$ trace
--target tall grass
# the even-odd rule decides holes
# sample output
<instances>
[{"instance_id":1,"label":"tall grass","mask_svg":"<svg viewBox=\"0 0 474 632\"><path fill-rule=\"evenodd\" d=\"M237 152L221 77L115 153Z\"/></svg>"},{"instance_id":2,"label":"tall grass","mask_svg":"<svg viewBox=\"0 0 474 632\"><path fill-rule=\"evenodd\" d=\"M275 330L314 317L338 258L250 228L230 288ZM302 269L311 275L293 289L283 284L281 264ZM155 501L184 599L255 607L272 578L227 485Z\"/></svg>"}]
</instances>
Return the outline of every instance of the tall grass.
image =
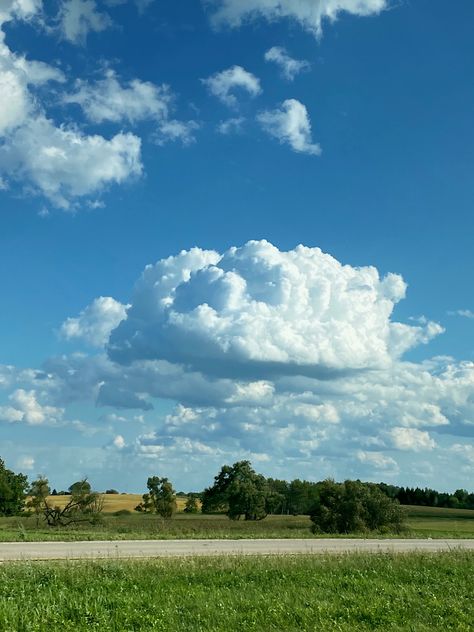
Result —
<instances>
[{"instance_id":1,"label":"tall grass","mask_svg":"<svg viewBox=\"0 0 474 632\"><path fill-rule=\"evenodd\" d=\"M0 566L0 630L8 632L27 632L51 630L82 632L93 630L124 632L133 630L173 632L255 630L266 631L363 631L367 630L394 631L472 630L474 618L474 556L466 552L432 555L354 555L323 557L241 558L199 558L137 562L17 563Z\"/></svg>"}]
</instances>

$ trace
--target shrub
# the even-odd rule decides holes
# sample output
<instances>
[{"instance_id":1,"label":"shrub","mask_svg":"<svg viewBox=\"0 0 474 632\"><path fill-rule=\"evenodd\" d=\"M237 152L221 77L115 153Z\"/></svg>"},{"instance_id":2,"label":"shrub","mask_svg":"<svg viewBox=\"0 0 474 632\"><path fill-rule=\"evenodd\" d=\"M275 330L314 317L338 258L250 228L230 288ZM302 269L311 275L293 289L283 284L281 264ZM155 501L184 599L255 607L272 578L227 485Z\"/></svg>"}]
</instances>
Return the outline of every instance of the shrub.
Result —
<instances>
[{"instance_id":1,"label":"shrub","mask_svg":"<svg viewBox=\"0 0 474 632\"><path fill-rule=\"evenodd\" d=\"M403 529L405 513L397 501L391 499L387 496L374 484L357 481L346 481L342 483L336 483L330 479L319 484L319 496L309 515L313 523L312 529L313 533L352 533L372 531L390 531L398 533Z\"/></svg>"}]
</instances>

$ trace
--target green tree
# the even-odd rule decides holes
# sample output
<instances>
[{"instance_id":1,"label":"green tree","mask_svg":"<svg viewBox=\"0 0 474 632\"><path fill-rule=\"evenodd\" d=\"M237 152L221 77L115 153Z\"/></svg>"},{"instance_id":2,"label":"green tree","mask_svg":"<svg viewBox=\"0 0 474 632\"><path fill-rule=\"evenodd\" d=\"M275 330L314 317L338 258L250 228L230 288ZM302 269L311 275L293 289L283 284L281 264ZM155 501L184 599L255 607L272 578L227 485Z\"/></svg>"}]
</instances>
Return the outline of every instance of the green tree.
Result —
<instances>
[{"instance_id":1,"label":"green tree","mask_svg":"<svg viewBox=\"0 0 474 632\"><path fill-rule=\"evenodd\" d=\"M198 503L196 495L192 494L189 494L187 498L187 499L184 510L185 513L193 514L198 513L199 509L198 507Z\"/></svg>"},{"instance_id":2,"label":"green tree","mask_svg":"<svg viewBox=\"0 0 474 632\"><path fill-rule=\"evenodd\" d=\"M327 480L318 484L319 495L310 513L313 524L312 528L313 532L334 533L352 533L378 530L399 532L402 530L405 513L397 501L391 499L374 484L348 480L343 483L337 483L332 480Z\"/></svg>"},{"instance_id":3,"label":"green tree","mask_svg":"<svg viewBox=\"0 0 474 632\"><path fill-rule=\"evenodd\" d=\"M30 485L29 493L30 497L27 503L27 507L33 510L36 516L36 523L39 524L40 516L43 515L47 499L51 492L48 479L42 476L41 476Z\"/></svg>"},{"instance_id":4,"label":"green tree","mask_svg":"<svg viewBox=\"0 0 474 632\"><path fill-rule=\"evenodd\" d=\"M20 473L16 474L11 470L7 469L3 460L0 457L0 515L5 516L12 516L21 513L25 505L28 483L27 476Z\"/></svg>"},{"instance_id":5,"label":"green tree","mask_svg":"<svg viewBox=\"0 0 474 632\"><path fill-rule=\"evenodd\" d=\"M147 481L149 500L153 512L165 518L171 518L176 510L176 494L170 481L166 478L155 477L149 477Z\"/></svg>"},{"instance_id":6,"label":"green tree","mask_svg":"<svg viewBox=\"0 0 474 632\"><path fill-rule=\"evenodd\" d=\"M214 480L214 485L204 491L202 501L202 510L204 514L216 511L224 511L230 519L237 520L244 516L245 520L260 520L266 517L270 510L280 504L282 499L281 495L271 490L264 476L256 473L251 466L250 461L238 461L232 466L224 465Z\"/></svg>"}]
</instances>

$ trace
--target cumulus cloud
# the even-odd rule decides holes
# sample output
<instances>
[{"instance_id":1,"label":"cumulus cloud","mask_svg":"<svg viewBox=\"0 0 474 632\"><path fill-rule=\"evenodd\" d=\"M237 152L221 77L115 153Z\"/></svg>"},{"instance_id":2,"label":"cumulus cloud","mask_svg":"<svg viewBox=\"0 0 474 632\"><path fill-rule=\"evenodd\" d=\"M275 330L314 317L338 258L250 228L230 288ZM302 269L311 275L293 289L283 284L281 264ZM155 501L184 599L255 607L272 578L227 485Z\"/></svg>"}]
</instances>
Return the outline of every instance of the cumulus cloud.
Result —
<instances>
[{"instance_id":1,"label":"cumulus cloud","mask_svg":"<svg viewBox=\"0 0 474 632\"><path fill-rule=\"evenodd\" d=\"M167 119L173 96L168 85L158 86L150 82L146 82L134 79L127 84L121 84L113 70L107 69L104 78L92 83L80 80L76 82L76 91L63 97L64 102L78 104L83 110L89 120L95 123L100 123L107 121L118 123L125 121L132 123L147 119Z\"/></svg>"},{"instance_id":2,"label":"cumulus cloud","mask_svg":"<svg viewBox=\"0 0 474 632\"><path fill-rule=\"evenodd\" d=\"M207 86L210 93L216 97L227 106L234 107L238 106L238 101L234 91L243 91L253 98L257 97L262 92L260 81L257 77L240 66L234 65L233 67L217 73L201 81Z\"/></svg>"},{"instance_id":3,"label":"cumulus cloud","mask_svg":"<svg viewBox=\"0 0 474 632\"><path fill-rule=\"evenodd\" d=\"M56 127L53 122L40 114L26 121L6 138L0 150L0 169L6 172L12 179L29 184L34 192L39 192L59 208L70 209L74 199L99 193L107 186L113 183L119 184L131 178L140 176L142 172L141 153L141 140L131 133L118 133L109 140L99 135L86 135L74 127Z\"/></svg>"},{"instance_id":4,"label":"cumulus cloud","mask_svg":"<svg viewBox=\"0 0 474 632\"><path fill-rule=\"evenodd\" d=\"M59 18L59 29L63 38L68 41L75 44L85 44L87 37L90 32L101 32L108 28L112 25L112 21L109 15L98 10L95 0L66 0L62 3Z\"/></svg>"},{"instance_id":5,"label":"cumulus cloud","mask_svg":"<svg viewBox=\"0 0 474 632\"><path fill-rule=\"evenodd\" d=\"M48 405L42 405L35 390L16 389L9 397L11 404L7 406L0 407L0 420L12 423L25 423L29 425L42 425L46 424L51 425L61 421L65 410L63 409Z\"/></svg>"},{"instance_id":6,"label":"cumulus cloud","mask_svg":"<svg viewBox=\"0 0 474 632\"><path fill-rule=\"evenodd\" d=\"M147 267L136 284L125 318L113 329L105 352L90 356L81 353L48 360L40 371L22 371L0 366L0 390L8 394L0 409L3 421L59 425L64 408L78 402L113 408L98 419L111 424L131 418L126 410L139 410L139 436L114 444L109 432L106 449L141 464L158 459L173 471L181 472L183 461L196 472L202 470L202 454L209 454L206 465L214 470L224 462L246 457L269 468L268 475L294 476L317 476L390 478L418 476L412 452L428 453L434 469L425 482L450 460L462 459L468 476L472 468L465 438L474 436L474 364L445 357L407 363L400 355L439 331L426 319L402 327L393 318L393 308L405 296L406 284L398 274L381 277L375 268L346 266L316 248L299 247L284 253L267 242L252 242L222 253L194 248ZM122 318L124 306L106 298L85 309L71 326L71 340L77 335L95 336L98 344L107 340L115 316Z\"/></svg>"},{"instance_id":7,"label":"cumulus cloud","mask_svg":"<svg viewBox=\"0 0 474 632\"><path fill-rule=\"evenodd\" d=\"M392 273L381 279L375 267L355 268L342 264L317 248L299 247L283 253L266 241L253 241L240 248L232 248L223 254L195 249L167 259L147 268L137 285L127 317L112 334L109 346L110 357L117 362L151 359L186 363L198 369L222 375L254 374L260 377L274 373L326 374L330 372L386 366L405 351L439 331L431 332L429 323L425 326L409 326L390 321L393 308L405 295L406 286L402 278Z\"/></svg>"},{"instance_id":8,"label":"cumulus cloud","mask_svg":"<svg viewBox=\"0 0 474 632\"><path fill-rule=\"evenodd\" d=\"M436 443L430 436L428 432L419 430L415 428L395 427L390 431L389 435L393 443L394 447L400 450L411 450L416 452L426 450L431 450L436 447Z\"/></svg>"},{"instance_id":9,"label":"cumulus cloud","mask_svg":"<svg viewBox=\"0 0 474 632\"><path fill-rule=\"evenodd\" d=\"M293 81L297 75L302 72L307 71L311 68L311 64L305 60L299 60L292 58L284 47L276 46L269 49L265 54L265 60L268 62L273 62L278 65L284 77L289 81Z\"/></svg>"},{"instance_id":10,"label":"cumulus cloud","mask_svg":"<svg viewBox=\"0 0 474 632\"><path fill-rule=\"evenodd\" d=\"M305 29L317 36L321 34L323 20L335 21L340 14L345 12L357 16L366 16L378 14L384 9L388 7L388 0L210 0L210 4L215 7L212 17L212 21L215 26L227 25L233 27L238 27L247 21L263 18L272 21L277 19L288 18L297 22Z\"/></svg>"},{"instance_id":11,"label":"cumulus cloud","mask_svg":"<svg viewBox=\"0 0 474 632\"><path fill-rule=\"evenodd\" d=\"M16 464L17 468L18 468L22 471L27 470L25 471L29 471L33 470L35 465L35 461L34 457L28 456L23 456L19 458L18 457Z\"/></svg>"},{"instance_id":12,"label":"cumulus cloud","mask_svg":"<svg viewBox=\"0 0 474 632\"><path fill-rule=\"evenodd\" d=\"M73 208L77 199L98 194L111 183L122 183L130 178L139 176L142 172L140 139L132 134L118 133L109 140L99 135L87 135L75 126L57 126L46 114L32 89L49 81L64 82L64 76L61 71L41 62L31 61L16 55L7 47L2 32L0 38L0 89L3 97L0 103L0 177L5 188L10 180L17 182L26 190L42 195L56 206L65 209ZM26 4L23 13L28 16L34 9Z\"/></svg>"},{"instance_id":13,"label":"cumulus cloud","mask_svg":"<svg viewBox=\"0 0 474 632\"><path fill-rule=\"evenodd\" d=\"M312 142L312 135L311 124L306 106L295 99L288 99L283 102L279 108L269 111L263 111L256 117L264 130L271 136L277 139L283 144L289 144L294 151L300 153L305 153L311 155L321 155L321 145Z\"/></svg>"},{"instance_id":14,"label":"cumulus cloud","mask_svg":"<svg viewBox=\"0 0 474 632\"><path fill-rule=\"evenodd\" d=\"M100 347L106 344L111 333L126 316L127 305L124 305L110 297L99 297L93 301L93 303L84 309L79 316L74 318L70 317L63 323L60 329L61 336L68 340L77 339L81 339L91 345Z\"/></svg>"}]
</instances>

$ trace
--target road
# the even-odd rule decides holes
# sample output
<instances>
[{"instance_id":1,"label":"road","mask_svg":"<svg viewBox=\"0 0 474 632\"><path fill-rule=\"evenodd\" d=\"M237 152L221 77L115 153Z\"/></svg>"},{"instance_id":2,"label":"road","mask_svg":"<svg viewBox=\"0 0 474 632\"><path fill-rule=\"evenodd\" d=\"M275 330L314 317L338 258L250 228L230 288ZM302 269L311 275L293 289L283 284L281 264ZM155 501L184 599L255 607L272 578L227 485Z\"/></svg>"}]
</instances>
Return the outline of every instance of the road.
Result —
<instances>
[{"instance_id":1,"label":"road","mask_svg":"<svg viewBox=\"0 0 474 632\"><path fill-rule=\"evenodd\" d=\"M239 540L159 540L64 542L20 542L0 543L0 562L28 560L102 559L206 556L221 555L280 555L303 554L327 554L355 552L392 552L403 553L419 551L428 552L447 551L457 549L474 551L474 539L431 540L427 539L243 539Z\"/></svg>"}]
</instances>

